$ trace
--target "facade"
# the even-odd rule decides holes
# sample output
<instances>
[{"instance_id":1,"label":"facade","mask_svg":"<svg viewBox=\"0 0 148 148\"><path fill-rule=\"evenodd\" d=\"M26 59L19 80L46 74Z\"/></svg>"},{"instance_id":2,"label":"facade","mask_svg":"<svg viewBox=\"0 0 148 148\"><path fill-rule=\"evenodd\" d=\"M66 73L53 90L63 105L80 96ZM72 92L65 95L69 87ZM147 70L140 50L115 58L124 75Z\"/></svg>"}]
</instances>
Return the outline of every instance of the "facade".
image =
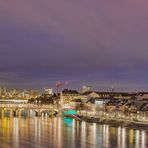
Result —
<instances>
[{"instance_id":1,"label":"facade","mask_svg":"<svg viewBox=\"0 0 148 148\"><path fill-rule=\"evenodd\" d=\"M85 93L83 94L87 96L87 103L84 104L92 110L93 110L102 109L100 108L110 111L128 111L128 110L132 112L136 112L137 111L136 102L136 93L132 93L118 92L88 92L90 93Z\"/></svg>"},{"instance_id":2,"label":"facade","mask_svg":"<svg viewBox=\"0 0 148 148\"><path fill-rule=\"evenodd\" d=\"M63 103L68 103L78 99L81 99L81 96L78 91L74 90L70 90L67 89L63 90L61 94L62 96Z\"/></svg>"},{"instance_id":3,"label":"facade","mask_svg":"<svg viewBox=\"0 0 148 148\"><path fill-rule=\"evenodd\" d=\"M103 108L104 106L110 99L109 95L105 93L95 92L90 92L87 96L87 102L93 104L92 106L96 108Z\"/></svg>"},{"instance_id":4,"label":"facade","mask_svg":"<svg viewBox=\"0 0 148 148\"><path fill-rule=\"evenodd\" d=\"M49 88L45 88L44 90L44 94L49 95L53 95L53 89Z\"/></svg>"},{"instance_id":5,"label":"facade","mask_svg":"<svg viewBox=\"0 0 148 148\"><path fill-rule=\"evenodd\" d=\"M136 97L137 97L137 107L139 112L148 112L148 92L139 92Z\"/></svg>"}]
</instances>

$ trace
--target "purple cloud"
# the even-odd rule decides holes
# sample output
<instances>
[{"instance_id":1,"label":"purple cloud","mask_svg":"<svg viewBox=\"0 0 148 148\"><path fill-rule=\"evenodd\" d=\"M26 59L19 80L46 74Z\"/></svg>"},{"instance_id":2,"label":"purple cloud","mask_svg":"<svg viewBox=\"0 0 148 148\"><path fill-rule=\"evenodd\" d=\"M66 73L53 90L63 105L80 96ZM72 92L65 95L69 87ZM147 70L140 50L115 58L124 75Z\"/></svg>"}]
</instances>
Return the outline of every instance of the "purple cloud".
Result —
<instances>
[{"instance_id":1,"label":"purple cloud","mask_svg":"<svg viewBox=\"0 0 148 148\"><path fill-rule=\"evenodd\" d=\"M115 0L111 1L85 0L78 1L56 0L45 0L41 1L37 0L28 0L24 1L14 0L15 1L5 0L0 3L0 72L9 73L16 73L15 81L5 80L5 83L12 86L22 87L22 82L26 83L25 87L30 82L34 86L39 85L40 88L44 85L48 85L47 81L49 80L49 83L53 84L56 79L68 79L72 82L74 87L80 86L81 84L90 83L101 90L100 81L103 88L107 85L117 84L123 84L125 90L133 87L140 89L147 89L147 76L148 72L147 68L148 58L148 54L147 50L148 46L147 42L148 34L148 10L147 8L148 2L135 0L135 1L126 0L122 1ZM38 80L37 85L33 82ZM0 76L0 81L4 81ZM37 78L32 81L35 77Z\"/></svg>"}]
</instances>

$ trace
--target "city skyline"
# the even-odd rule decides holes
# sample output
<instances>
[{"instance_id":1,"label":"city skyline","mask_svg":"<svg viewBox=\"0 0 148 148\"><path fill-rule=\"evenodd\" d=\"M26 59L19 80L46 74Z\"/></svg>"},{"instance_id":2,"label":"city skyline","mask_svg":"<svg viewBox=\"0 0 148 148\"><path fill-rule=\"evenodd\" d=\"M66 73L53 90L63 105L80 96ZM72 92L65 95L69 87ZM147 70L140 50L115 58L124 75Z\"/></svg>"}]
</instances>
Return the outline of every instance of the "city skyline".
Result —
<instances>
[{"instance_id":1,"label":"city skyline","mask_svg":"<svg viewBox=\"0 0 148 148\"><path fill-rule=\"evenodd\" d=\"M147 42L148 34L148 10L147 8L148 2L131 1L100 1L96 0L90 1L68 1L64 0L38 1L40 0L24 1L15 0L13 1L8 0L0 2L0 74L0 83L10 88L36 89L40 89L47 86L51 87L55 86L56 81L69 81L69 87L74 89L79 88L83 85L91 85L94 89L101 90L110 90L113 85L117 91L148 91L148 81L147 77L148 73L147 65L148 61L148 46Z\"/></svg>"}]
</instances>

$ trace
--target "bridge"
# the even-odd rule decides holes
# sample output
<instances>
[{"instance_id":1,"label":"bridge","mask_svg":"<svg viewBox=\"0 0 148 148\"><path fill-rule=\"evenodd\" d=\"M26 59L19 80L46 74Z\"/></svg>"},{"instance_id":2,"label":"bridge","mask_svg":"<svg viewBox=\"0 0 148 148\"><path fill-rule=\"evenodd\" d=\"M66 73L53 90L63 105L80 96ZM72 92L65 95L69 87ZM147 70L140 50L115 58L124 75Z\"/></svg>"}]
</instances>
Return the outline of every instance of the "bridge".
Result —
<instances>
[{"instance_id":1,"label":"bridge","mask_svg":"<svg viewBox=\"0 0 148 148\"><path fill-rule=\"evenodd\" d=\"M17 117L22 115L24 114L28 116L44 116L59 115L61 114L62 108L57 106L58 105L51 105L47 104L49 105L35 104L30 104L29 105L28 100L0 100L0 113L3 114L9 114L9 116L13 116Z\"/></svg>"}]
</instances>

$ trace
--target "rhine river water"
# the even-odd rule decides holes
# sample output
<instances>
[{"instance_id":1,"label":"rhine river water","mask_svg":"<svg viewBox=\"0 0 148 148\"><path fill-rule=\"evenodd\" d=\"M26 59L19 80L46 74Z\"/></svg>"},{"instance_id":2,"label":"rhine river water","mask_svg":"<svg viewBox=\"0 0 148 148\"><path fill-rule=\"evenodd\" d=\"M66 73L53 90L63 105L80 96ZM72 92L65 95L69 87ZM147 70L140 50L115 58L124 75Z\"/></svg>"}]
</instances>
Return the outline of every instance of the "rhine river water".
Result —
<instances>
[{"instance_id":1,"label":"rhine river water","mask_svg":"<svg viewBox=\"0 0 148 148\"><path fill-rule=\"evenodd\" d=\"M4 117L0 117L0 148L96 148L148 148L148 131L132 129L117 127L112 127L108 125L101 125L94 123L89 123L77 121L73 119L59 117L47 118L38 117L30 118L22 118Z\"/></svg>"}]
</instances>

